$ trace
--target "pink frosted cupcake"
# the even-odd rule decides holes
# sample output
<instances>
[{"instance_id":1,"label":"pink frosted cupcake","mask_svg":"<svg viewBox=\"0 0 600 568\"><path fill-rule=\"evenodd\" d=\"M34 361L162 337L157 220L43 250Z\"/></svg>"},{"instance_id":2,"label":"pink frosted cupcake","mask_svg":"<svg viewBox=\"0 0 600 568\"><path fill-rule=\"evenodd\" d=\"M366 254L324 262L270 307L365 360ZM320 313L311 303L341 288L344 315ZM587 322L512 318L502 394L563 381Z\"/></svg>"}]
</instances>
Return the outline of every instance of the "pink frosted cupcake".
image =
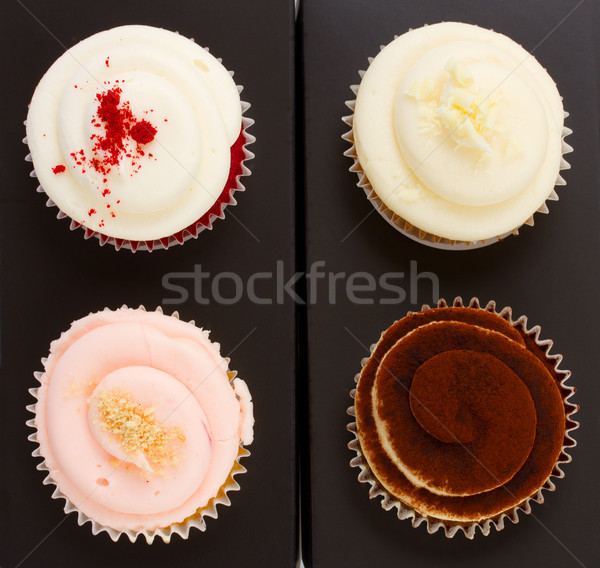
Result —
<instances>
[{"instance_id":1,"label":"pink frosted cupcake","mask_svg":"<svg viewBox=\"0 0 600 568\"><path fill-rule=\"evenodd\" d=\"M115 541L123 532L133 541L142 533L150 543L157 535L167 542L174 532L186 539L192 526L205 531L205 516L217 517L216 504L230 504L226 492L240 488L232 477L246 470L238 463L240 458L250 454L245 448L253 439L253 417L251 397L245 383L228 369L228 360L220 356L219 345L208 340L208 332L160 312L124 308L115 311L105 310L79 319L51 345L49 357L43 360L45 371L35 375L42 385L31 392L38 400L30 408L36 416L29 424L37 430L30 438L39 444L33 455L45 458L38 468L49 471L46 482L57 485L53 497L66 499L65 513L77 511L79 525L91 520L94 534L106 530Z\"/></svg>"},{"instance_id":2,"label":"pink frosted cupcake","mask_svg":"<svg viewBox=\"0 0 600 568\"><path fill-rule=\"evenodd\" d=\"M204 228L211 228L215 218L223 218L226 206L236 204L233 193L244 189L239 178L250 173L243 162L253 156L245 147L255 139L245 131L253 122L242 116L249 105L240 101L241 87L236 86L231 73L207 50L177 33L147 26L131 25L100 32L78 43L59 58L44 75L33 96L27 119L27 141L40 188L59 209L59 217L70 217L72 229L84 228L86 238L93 236L118 248L146 250L165 248L197 236Z\"/></svg>"}]
</instances>

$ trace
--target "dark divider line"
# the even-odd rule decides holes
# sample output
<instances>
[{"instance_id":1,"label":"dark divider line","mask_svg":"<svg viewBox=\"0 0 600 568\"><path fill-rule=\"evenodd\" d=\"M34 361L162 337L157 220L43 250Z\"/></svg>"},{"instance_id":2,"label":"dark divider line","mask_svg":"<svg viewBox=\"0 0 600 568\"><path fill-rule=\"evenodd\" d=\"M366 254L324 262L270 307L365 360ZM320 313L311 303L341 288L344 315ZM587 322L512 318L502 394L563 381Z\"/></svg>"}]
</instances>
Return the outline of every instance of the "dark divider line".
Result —
<instances>
[{"instance_id":1,"label":"dark divider line","mask_svg":"<svg viewBox=\"0 0 600 568\"><path fill-rule=\"evenodd\" d=\"M297 338L296 359L296 435L298 458L298 468L299 483L297 487L300 507L300 532L302 556L306 566L310 568L312 555L310 469L310 431L309 408L308 355L307 283L304 275L296 284L297 295L305 302L302 304L296 303L296 334ZM303 52L304 48L303 4L301 1L295 27L294 67L295 71L294 126L295 180L295 241L296 245L295 268L296 272L305 275L307 268L306 243L306 187L305 164L305 121Z\"/></svg>"}]
</instances>

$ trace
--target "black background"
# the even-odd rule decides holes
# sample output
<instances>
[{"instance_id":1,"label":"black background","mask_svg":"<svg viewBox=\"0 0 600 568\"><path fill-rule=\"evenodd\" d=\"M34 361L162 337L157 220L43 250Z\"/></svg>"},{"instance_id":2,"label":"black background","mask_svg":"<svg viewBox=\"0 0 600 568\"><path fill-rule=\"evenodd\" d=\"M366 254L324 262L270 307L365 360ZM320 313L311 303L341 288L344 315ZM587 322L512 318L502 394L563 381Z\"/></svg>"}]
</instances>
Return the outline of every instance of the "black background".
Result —
<instances>
[{"instance_id":1,"label":"black background","mask_svg":"<svg viewBox=\"0 0 600 568\"><path fill-rule=\"evenodd\" d=\"M451 299L458 295L508 305L542 327L542 337L555 340L554 352L566 355L562 366L573 371L572 383L579 389L574 400L582 406L578 417L583 426L574 434L579 443L555 493L546 493L546 504L533 506L534 516L522 515L520 523L471 542L459 535L450 541L440 532L429 536L423 525L416 529L368 498L368 486L357 482L358 470L348 467L353 454L345 447L351 438L345 427L350 420L345 411L352 401L348 395L367 349L394 320L436 298L430 282L422 278L417 287L404 280L408 299L397 305L358 305L347 302L340 284L337 304L326 304L327 285L319 280L320 303L308 307L311 459L310 477L312 518L303 515L306 562L315 568L379 566L455 567L476 566L578 567L599 565L598 532L599 403L598 294L599 225L598 126L598 46L595 38L600 22L596 1L585 1L533 52L557 83L570 116L565 123L575 131L567 140L576 150L567 157L573 169L564 173L568 186L559 189L560 202L549 203L550 215L535 215L535 228L525 227L519 236L480 250L460 252L434 250L414 242L392 229L374 210L356 184L356 175L347 171L352 162L341 154L350 146L339 137L348 129L340 118L350 113L343 103L354 96L348 87L359 82L358 70L367 68L367 58L409 28L450 19L477 24L506 34L531 51L576 4L576 0L532 0L519 2L402 0L306 0L303 17L306 145L307 265L325 259L327 272L365 271L377 276L389 271L409 273L410 261L417 261L418 271L437 274L440 296ZM347 239L343 239L367 214L371 214ZM377 298L378 294L362 293L362 298Z\"/></svg>"},{"instance_id":2,"label":"black background","mask_svg":"<svg viewBox=\"0 0 600 568\"><path fill-rule=\"evenodd\" d=\"M250 233L231 216L186 245L148 255L101 247L69 229L35 192L21 139L27 104L39 77L62 52L60 45L18 2L4 0L0 26L3 135L0 140L0 373L2 452L0 475L0 566L15 567L65 516L30 455L25 406L34 400L26 393L49 343L76 318L106 306L164 305L210 329L249 386L255 399L256 439L230 508L219 507L219 520L207 519L207 533L193 531L187 543L174 536L172 544L112 543L106 534L91 536L90 526L79 527L71 514L21 566L194 566L209 562L221 566L292 566L296 555L294 370L302 404L310 386L309 406L300 405L299 420L310 419L310 463L303 480L305 562L317 568L368 566L594 566L598 560L597 530L599 395L597 380L600 303L597 298L599 238L598 42L594 36L600 20L595 0L587 0L536 48L537 44L576 6L576 0L476 1L306 0L297 45L297 69L303 76L306 96L297 98L298 141L305 141L306 172L297 171L298 198L294 228L292 13L288 1L199 0L171 2L24 2L66 47L102 29L125 23L145 23L173 29L210 47L245 87L242 98L253 103L248 115L258 121L249 131L259 139L250 149L257 154L233 212ZM367 486L357 483L357 470L349 468L348 395L365 349L394 320L438 295L491 298L542 325L542 336L554 339L579 391L574 401L582 405L575 455L557 489L517 525L470 542L459 535L452 540L410 526L368 499ZM433 250L408 240L373 212L346 240L346 235L372 210L342 154L348 146L340 137L348 129L341 121L358 72L394 34L447 18L497 29L530 49L555 78L570 114L566 124L576 132L567 139L577 150L567 158L573 167L548 216L536 215L536 226L486 249L457 253ZM295 363L294 308L289 300L283 305L199 305L192 296L180 307L164 302L175 295L161 286L163 275L175 271L191 272L197 263L209 272L232 271L245 278L257 271L275 271L276 260L284 261L286 277L303 264L306 246L306 267L321 259L329 272L405 272L406 301L392 305L374 303L359 305L347 302L340 282L336 305L327 305L327 286L319 281L318 304L308 306L308 338L304 337L300 307L300 356ZM426 278L410 285L411 260L419 273L434 272L439 280L439 293ZM274 298L274 284L265 283L260 293ZM303 371L307 354L309 382ZM299 439L309 442L304 427Z\"/></svg>"},{"instance_id":3,"label":"black background","mask_svg":"<svg viewBox=\"0 0 600 568\"><path fill-rule=\"evenodd\" d=\"M186 543L176 536L168 546L158 538L150 548L142 538L133 545L124 537L114 544L106 533L93 537L90 524L80 528L72 514L21 564L26 567L187 566L291 566L295 563L297 522L294 411L295 330L293 302L270 306L254 305L246 300L236 305L199 305L192 296L178 307L163 301L178 295L163 288L162 277L169 272L192 272L196 263L212 274L230 270L245 279L256 271L275 271L277 259L283 261L286 274L294 271L293 228L293 134L292 130L293 78L293 11L290 2L224 0L101 2L23 0L39 22L15 1L3 0L0 37L2 89L2 129L0 156L1 363L0 374L2 451L0 474L0 566L14 568L64 517L62 500L51 500L52 486L41 485L45 474L36 470L25 421L32 416L24 408L34 401L26 390L36 385L32 372L41 368L40 358L48 353L49 343L75 319L106 306L114 309L123 304L153 308L162 304L168 313L177 308L183 317L211 330L211 338L220 343L223 355L233 352L231 366L246 380L254 398L256 425L252 455L242 462L249 470L238 478L242 491L231 493L232 507L218 507L219 519L207 519L207 532L192 531ZM213 231L204 231L198 240L164 251L134 254L82 239L83 231L69 231L69 222L56 220L56 209L45 208L45 196L35 193L36 181L28 177L32 165L25 162L24 128L27 106L37 82L63 49L98 31L127 23L149 24L175 30L207 47L235 72L235 81L245 87L241 97L253 105L246 114L257 121L249 130L258 140L250 149L258 156L248 164L254 175L242 179L248 191L235 194L238 204L224 220L217 220ZM271 297L273 284L265 281L257 286L257 293ZM223 284L222 295L236 292ZM192 290L191 280L179 283Z\"/></svg>"}]
</instances>

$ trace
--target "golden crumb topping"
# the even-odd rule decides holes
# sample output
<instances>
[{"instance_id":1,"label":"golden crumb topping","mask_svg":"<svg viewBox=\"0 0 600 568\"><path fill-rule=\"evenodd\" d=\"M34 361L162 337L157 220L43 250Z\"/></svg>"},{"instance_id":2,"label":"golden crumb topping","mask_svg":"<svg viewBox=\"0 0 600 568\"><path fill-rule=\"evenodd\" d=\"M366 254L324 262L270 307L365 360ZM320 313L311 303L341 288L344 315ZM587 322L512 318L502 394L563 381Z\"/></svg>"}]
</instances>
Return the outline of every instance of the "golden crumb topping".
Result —
<instances>
[{"instance_id":1,"label":"golden crumb topping","mask_svg":"<svg viewBox=\"0 0 600 568\"><path fill-rule=\"evenodd\" d=\"M106 390L94 397L93 404L95 405L100 426L114 436L128 456L134 456L141 452L152 466L155 472L166 466L177 465L179 459L177 455L177 445L185 441L185 437L180 428L167 426L157 421L155 417L153 408L143 406L128 393L115 390Z\"/></svg>"}]
</instances>

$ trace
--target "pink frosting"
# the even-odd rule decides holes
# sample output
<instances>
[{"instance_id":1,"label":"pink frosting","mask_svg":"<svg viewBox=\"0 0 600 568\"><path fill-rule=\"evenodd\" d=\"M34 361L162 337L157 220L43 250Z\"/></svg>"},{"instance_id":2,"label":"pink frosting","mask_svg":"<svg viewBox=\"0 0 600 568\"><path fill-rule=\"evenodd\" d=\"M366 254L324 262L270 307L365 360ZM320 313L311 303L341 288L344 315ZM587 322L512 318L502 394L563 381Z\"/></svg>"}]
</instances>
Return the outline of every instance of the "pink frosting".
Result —
<instances>
[{"instance_id":1,"label":"pink frosting","mask_svg":"<svg viewBox=\"0 0 600 568\"><path fill-rule=\"evenodd\" d=\"M41 452L59 489L82 512L104 525L120 530L138 530L164 527L183 520L207 504L224 484L235 462L241 442L250 443L252 439L252 404L244 382L237 378L230 384L226 362L219 353L219 346L208 339L208 333L192 325L161 313L123 308L115 311L105 310L85 317L73 323L70 329L52 344L41 381L36 408L36 424ZM105 392L123 392L144 408L150 409L156 422L181 434L175 446L175 459L155 472L143 453L127 454L118 440L100 425L95 401Z\"/></svg>"}]
</instances>

